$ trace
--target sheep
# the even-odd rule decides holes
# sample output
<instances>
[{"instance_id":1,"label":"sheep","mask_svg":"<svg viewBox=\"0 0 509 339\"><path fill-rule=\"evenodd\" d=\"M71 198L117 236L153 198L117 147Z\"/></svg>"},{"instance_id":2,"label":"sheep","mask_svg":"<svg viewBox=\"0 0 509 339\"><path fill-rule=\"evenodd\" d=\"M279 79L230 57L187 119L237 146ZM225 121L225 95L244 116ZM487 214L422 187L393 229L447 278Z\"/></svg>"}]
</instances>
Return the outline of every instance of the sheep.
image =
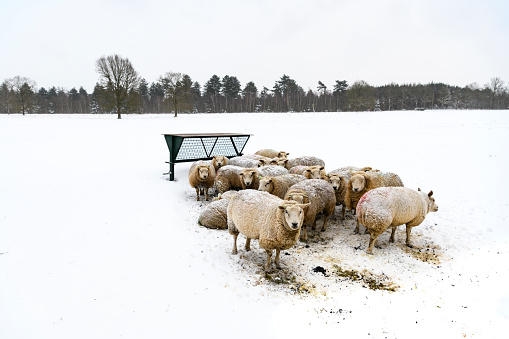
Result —
<instances>
[{"instance_id":1,"label":"sheep","mask_svg":"<svg viewBox=\"0 0 509 339\"><path fill-rule=\"evenodd\" d=\"M410 235L412 228L421 224L429 212L437 212L438 208L433 197L433 190L427 194L418 189L418 191L404 187L382 187L371 190L363 195L357 205L356 212L358 220L369 230L370 238L367 253L371 255L378 236L384 232L390 227L392 227L390 242L394 242L394 237L397 226L406 224L406 245L412 247L410 239Z\"/></svg>"},{"instance_id":2,"label":"sheep","mask_svg":"<svg viewBox=\"0 0 509 339\"><path fill-rule=\"evenodd\" d=\"M295 166L301 165L306 166L325 166L325 162L323 160L313 156L303 156L297 158L289 159L287 163L286 164L286 169L290 169Z\"/></svg>"},{"instance_id":3,"label":"sheep","mask_svg":"<svg viewBox=\"0 0 509 339\"><path fill-rule=\"evenodd\" d=\"M308 168L308 166L298 165L296 166L294 166L289 169L289 173L292 174L296 174L303 175L304 171Z\"/></svg>"},{"instance_id":4,"label":"sheep","mask_svg":"<svg viewBox=\"0 0 509 339\"><path fill-rule=\"evenodd\" d=\"M290 167L289 173L295 174L299 174L304 176L308 179L319 179L328 180L327 175L323 166L322 166L316 165L318 166L295 166L291 168Z\"/></svg>"},{"instance_id":5,"label":"sheep","mask_svg":"<svg viewBox=\"0 0 509 339\"><path fill-rule=\"evenodd\" d=\"M324 221L322 229L322 232L326 230L328 218L333 214L336 203L336 199L334 191L331 185L327 181L320 179L308 179L300 182L290 187L284 198L286 200L294 200L300 203L310 203L310 206L306 212L304 224L301 236L303 241L307 241L307 226L311 224L313 231L316 227L316 217L320 212L324 212Z\"/></svg>"},{"instance_id":6,"label":"sheep","mask_svg":"<svg viewBox=\"0 0 509 339\"><path fill-rule=\"evenodd\" d=\"M358 202L363 194L375 188L382 187L400 187L404 186L402 181L398 175L394 173L388 172L374 171L362 172L354 172L348 183L345 198L346 209L355 210ZM357 218L355 233L359 233L359 221Z\"/></svg>"},{"instance_id":7,"label":"sheep","mask_svg":"<svg viewBox=\"0 0 509 339\"><path fill-rule=\"evenodd\" d=\"M232 254L237 254L237 239L239 232L246 236L245 250L249 252L251 239L258 239L259 247L266 250L267 258L264 268L265 272L269 272L271 267L271 259L274 248L276 251L275 264L278 269L281 268L279 260L280 256L280 251L290 248L298 241L306 210L310 204L299 204L294 201L286 201L279 198L266 192L254 190L245 190L237 193L230 200L227 210L227 217L228 231L233 237L233 247Z\"/></svg>"},{"instance_id":8,"label":"sheep","mask_svg":"<svg viewBox=\"0 0 509 339\"><path fill-rule=\"evenodd\" d=\"M202 211L198 219L198 224L205 227L215 229L227 229L227 208L229 201L237 191L231 190L221 194L206 206Z\"/></svg>"},{"instance_id":9,"label":"sheep","mask_svg":"<svg viewBox=\"0 0 509 339\"><path fill-rule=\"evenodd\" d=\"M291 186L301 181L306 180L305 176L294 174L283 174L285 175L275 176L277 177L267 176L260 178L258 190L265 191L278 197L282 199L284 198L286 193Z\"/></svg>"},{"instance_id":10,"label":"sheep","mask_svg":"<svg viewBox=\"0 0 509 339\"><path fill-rule=\"evenodd\" d=\"M242 189L258 189L259 185L259 178L266 176L277 176L287 174L288 170L280 166L270 165L257 168L249 168L243 169L239 175L241 181Z\"/></svg>"},{"instance_id":11,"label":"sheep","mask_svg":"<svg viewBox=\"0 0 509 339\"><path fill-rule=\"evenodd\" d=\"M269 163L270 165L274 165L281 166L286 168L286 164L288 161L288 159L284 158L274 157L276 158L272 158Z\"/></svg>"},{"instance_id":12,"label":"sheep","mask_svg":"<svg viewBox=\"0 0 509 339\"><path fill-rule=\"evenodd\" d=\"M201 200L200 199L200 191L204 190L205 200L208 201L208 189L212 187L214 183L216 177L216 173L214 167L210 162L204 161L197 161L192 164L189 171L188 176L189 182L191 186L196 189L197 197L197 201Z\"/></svg>"},{"instance_id":13,"label":"sheep","mask_svg":"<svg viewBox=\"0 0 509 339\"><path fill-rule=\"evenodd\" d=\"M242 189L242 184L239 176L241 172L244 168L237 166L227 165L220 168L217 173L214 184L216 188L219 193L223 193L229 190L237 190Z\"/></svg>"},{"instance_id":14,"label":"sheep","mask_svg":"<svg viewBox=\"0 0 509 339\"><path fill-rule=\"evenodd\" d=\"M346 206L345 205L345 196L348 182L351 176L354 171L367 171L371 170L371 167L358 168L358 167L349 166L347 167L339 168L331 171L327 174L326 178L332 186L335 192L336 198L336 205L342 205L342 219L345 219Z\"/></svg>"},{"instance_id":15,"label":"sheep","mask_svg":"<svg viewBox=\"0 0 509 339\"><path fill-rule=\"evenodd\" d=\"M240 156L238 157L234 157L230 159L229 160L228 164L231 165L238 166L246 168L259 167L265 165L265 160L257 160L246 157Z\"/></svg>"},{"instance_id":16,"label":"sheep","mask_svg":"<svg viewBox=\"0 0 509 339\"><path fill-rule=\"evenodd\" d=\"M264 156L270 158L287 158L290 153L283 151L279 151L279 152L272 149L263 149L256 152L255 153L255 154Z\"/></svg>"},{"instance_id":17,"label":"sheep","mask_svg":"<svg viewBox=\"0 0 509 339\"><path fill-rule=\"evenodd\" d=\"M225 156L213 156L213 158L211 161L211 162L215 169L216 173L220 167L225 166L228 162L228 158Z\"/></svg>"}]
</instances>

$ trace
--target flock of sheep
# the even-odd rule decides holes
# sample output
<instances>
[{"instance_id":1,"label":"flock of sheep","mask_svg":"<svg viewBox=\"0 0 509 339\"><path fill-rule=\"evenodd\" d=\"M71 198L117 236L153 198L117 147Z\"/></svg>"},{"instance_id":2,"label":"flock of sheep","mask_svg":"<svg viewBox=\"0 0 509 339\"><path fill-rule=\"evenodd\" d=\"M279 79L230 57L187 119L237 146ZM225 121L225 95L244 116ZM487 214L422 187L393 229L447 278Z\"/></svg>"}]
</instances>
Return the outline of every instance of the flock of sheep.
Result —
<instances>
[{"instance_id":1,"label":"flock of sheep","mask_svg":"<svg viewBox=\"0 0 509 339\"><path fill-rule=\"evenodd\" d=\"M406 245L411 246L410 235L412 227L420 225L428 212L434 212L438 210L432 191L426 193L405 187L398 174L374 170L370 167L361 168L350 166L326 172L324 160L311 156L307 156L290 159L287 152L264 149L252 155L244 155L229 159L223 156L216 156L210 161L198 161L193 163L189 171L189 183L196 191L198 201L202 194L209 200L209 189L214 188L219 194L205 208L201 213L198 221L200 225L211 228L227 229L233 237L233 254L237 254L237 237L240 232L247 238L245 248L249 252L251 239L258 239L259 247L266 250L267 256L265 271L270 271L272 253L276 249L275 266L280 269L280 251L292 247L300 239L306 242L308 225L315 231L317 215L324 215L322 231L326 230L328 218L334 213L336 205L342 205L342 217L344 221L346 209L356 213L357 224L355 232L359 233L359 224L363 225L370 236L367 252L371 255L378 236L392 227L390 242L394 242L394 236L397 226L406 224Z\"/></svg>"}]
</instances>

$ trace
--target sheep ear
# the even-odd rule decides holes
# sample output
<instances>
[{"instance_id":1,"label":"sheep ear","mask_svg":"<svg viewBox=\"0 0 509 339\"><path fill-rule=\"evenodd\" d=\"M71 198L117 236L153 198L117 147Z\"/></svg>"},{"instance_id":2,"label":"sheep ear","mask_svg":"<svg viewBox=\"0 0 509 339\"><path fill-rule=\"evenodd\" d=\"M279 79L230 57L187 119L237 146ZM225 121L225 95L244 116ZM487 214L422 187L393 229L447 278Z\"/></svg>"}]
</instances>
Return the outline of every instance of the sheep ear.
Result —
<instances>
[{"instance_id":1,"label":"sheep ear","mask_svg":"<svg viewBox=\"0 0 509 339\"><path fill-rule=\"evenodd\" d=\"M310 206L310 203L306 203L298 205L304 210L305 213L306 211Z\"/></svg>"},{"instance_id":2,"label":"sheep ear","mask_svg":"<svg viewBox=\"0 0 509 339\"><path fill-rule=\"evenodd\" d=\"M320 170L324 170L324 167L322 166L321 165Z\"/></svg>"},{"instance_id":3,"label":"sheep ear","mask_svg":"<svg viewBox=\"0 0 509 339\"><path fill-rule=\"evenodd\" d=\"M287 206L283 204L278 206L280 208L278 209L284 210L286 207Z\"/></svg>"},{"instance_id":4,"label":"sheep ear","mask_svg":"<svg viewBox=\"0 0 509 339\"><path fill-rule=\"evenodd\" d=\"M260 175L259 178L260 179L264 178Z\"/></svg>"},{"instance_id":5,"label":"sheep ear","mask_svg":"<svg viewBox=\"0 0 509 339\"><path fill-rule=\"evenodd\" d=\"M428 197L431 197L433 195L433 191L432 190L428 193Z\"/></svg>"},{"instance_id":6,"label":"sheep ear","mask_svg":"<svg viewBox=\"0 0 509 339\"><path fill-rule=\"evenodd\" d=\"M243 176L244 176L244 173L241 173L238 175Z\"/></svg>"}]
</instances>

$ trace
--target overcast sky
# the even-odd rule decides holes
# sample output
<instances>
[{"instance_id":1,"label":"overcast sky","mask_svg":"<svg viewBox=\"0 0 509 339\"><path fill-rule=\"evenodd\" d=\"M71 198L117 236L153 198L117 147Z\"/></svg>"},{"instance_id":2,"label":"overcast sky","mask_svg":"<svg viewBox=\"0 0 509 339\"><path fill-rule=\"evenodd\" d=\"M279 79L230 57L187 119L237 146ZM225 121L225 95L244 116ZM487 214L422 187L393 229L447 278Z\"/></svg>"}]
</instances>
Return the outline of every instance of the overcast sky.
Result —
<instances>
[{"instance_id":1,"label":"overcast sky","mask_svg":"<svg viewBox=\"0 0 509 339\"><path fill-rule=\"evenodd\" d=\"M350 85L358 79L373 85L440 82L461 86L476 82L483 85L495 76L509 82L509 1L504 0L266 0L235 1L231 0L90 0L86 1L64 0L0 0L0 82L18 75L33 79L39 88L62 87L67 90L82 86L90 93L99 77L94 64L99 57L115 54L128 58L141 76L151 83L168 71L185 73L202 85L214 74L236 76L243 85L252 80L260 91L264 86L271 88L283 74L287 74L305 89L316 89L319 79L331 89L336 80L347 80Z\"/></svg>"}]
</instances>

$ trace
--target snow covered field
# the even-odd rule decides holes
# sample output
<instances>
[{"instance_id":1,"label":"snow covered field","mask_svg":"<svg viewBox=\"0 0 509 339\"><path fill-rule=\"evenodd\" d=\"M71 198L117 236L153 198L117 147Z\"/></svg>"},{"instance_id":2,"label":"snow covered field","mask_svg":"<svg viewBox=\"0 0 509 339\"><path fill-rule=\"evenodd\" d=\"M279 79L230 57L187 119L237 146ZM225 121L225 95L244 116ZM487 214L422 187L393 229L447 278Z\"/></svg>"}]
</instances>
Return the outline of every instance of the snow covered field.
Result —
<instances>
[{"instance_id":1,"label":"snow covered field","mask_svg":"<svg viewBox=\"0 0 509 339\"><path fill-rule=\"evenodd\" d=\"M124 115L121 121L110 115L0 115L0 338L140 338L201 337L208 338L306 336L362 338L500 338L509 328L509 227L509 151L509 111L426 111L420 112L314 113L179 115ZM388 244L389 233L382 234L372 256L365 253L370 235L354 234L354 219L340 220L339 206L325 233L311 231L309 244L301 243L281 254L282 270L264 274L265 253L254 240L251 253L243 251L244 236L239 236L239 255L231 255L232 239L226 230L211 230L197 225L198 215L207 202L197 202L186 176L191 163L176 164L176 182L166 181L168 151L162 133L228 132L253 134L243 151L250 154L264 147L288 151L291 157L314 155L325 160L327 171L348 165L365 166L398 173L407 187L433 190L439 209L412 231L414 249L405 247L404 227L399 227L394 244ZM371 288L373 281L383 284L382 288Z\"/></svg>"}]
</instances>

